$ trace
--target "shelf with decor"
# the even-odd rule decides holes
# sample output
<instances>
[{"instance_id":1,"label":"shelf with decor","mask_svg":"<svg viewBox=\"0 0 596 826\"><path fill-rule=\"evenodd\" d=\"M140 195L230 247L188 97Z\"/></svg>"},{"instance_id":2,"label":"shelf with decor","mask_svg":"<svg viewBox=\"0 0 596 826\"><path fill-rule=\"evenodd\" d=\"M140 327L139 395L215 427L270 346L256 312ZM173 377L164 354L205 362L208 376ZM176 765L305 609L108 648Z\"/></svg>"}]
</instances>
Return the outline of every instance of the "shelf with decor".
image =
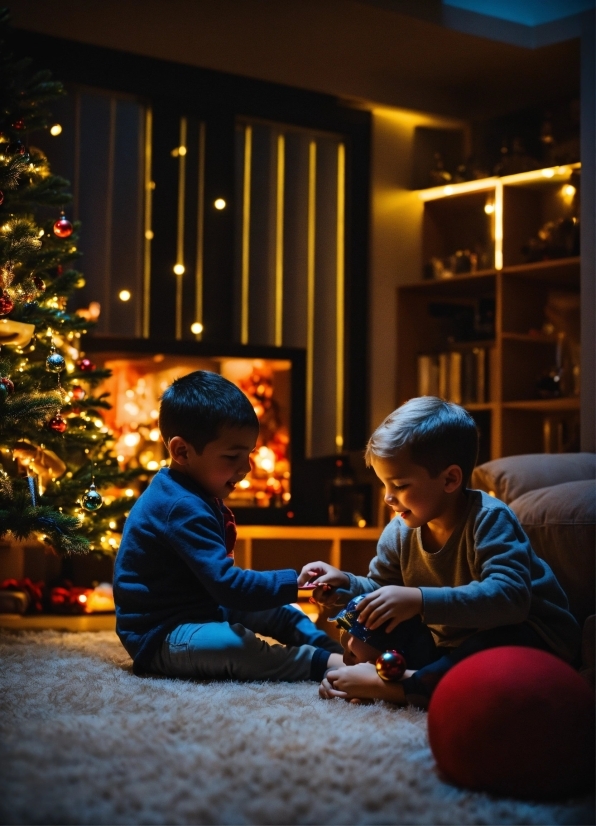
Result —
<instances>
[{"instance_id":1,"label":"shelf with decor","mask_svg":"<svg viewBox=\"0 0 596 826\"><path fill-rule=\"evenodd\" d=\"M398 403L416 395L437 395L465 406L476 419L481 434L480 461L518 453L571 451L579 449L579 318L580 296L579 217L580 164L570 165L439 187L419 192L424 204L422 231L423 279L398 288L397 373Z\"/></svg>"}]
</instances>

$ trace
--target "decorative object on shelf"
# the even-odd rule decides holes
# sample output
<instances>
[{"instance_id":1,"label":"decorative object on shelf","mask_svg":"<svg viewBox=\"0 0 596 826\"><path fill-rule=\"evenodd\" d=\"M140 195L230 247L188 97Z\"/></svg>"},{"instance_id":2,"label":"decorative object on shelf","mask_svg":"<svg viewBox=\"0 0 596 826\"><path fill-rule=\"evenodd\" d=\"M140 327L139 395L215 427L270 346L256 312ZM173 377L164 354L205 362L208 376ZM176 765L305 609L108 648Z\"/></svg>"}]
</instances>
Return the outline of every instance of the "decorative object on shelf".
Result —
<instances>
[{"instance_id":1,"label":"decorative object on shelf","mask_svg":"<svg viewBox=\"0 0 596 826\"><path fill-rule=\"evenodd\" d=\"M62 372L65 368L66 362L63 356L57 352L54 344L51 344L50 353L46 360L46 368L49 372L58 373Z\"/></svg>"},{"instance_id":2,"label":"decorative object on shelf","mask_svg":"<svg viewBox=\"0 0 596 826\"><path fill-rule=\"evenodd\" d=\"M434 152L433 165L429 173L429 185L433 187L443 185L450 182L452 179L452 175L444 167L444 162L442 153L438 152Z\"/></svg>"},{"instance_id":3,"label":"decorative object on shelf","mask_svg":"<svg viewBox=\"0 0 596 826\"><path fill-rule=\"evenodd\" d=\"M376 671L381 679L387 682L395 682L401 679L405 672L407 667L406 661L402 654L395 650L388 650L380 655L375 662Z\"/></svg>"},{"instance_id":4,"label":"decorative object on shelf","mask_svg":"<svg viewBox=\"0 0 596 826\"><path fill-rule=\"evenodd\" d=\"M65 217L65 213L62 211L60 218L54 223L53 227L53 231L56 236L60 238L67 238L71 236L73 232L73 226L71 222Z\"/></svg>"},{"instance_id":5,"label":"decorative object on shelf","mask_svg":"<svg viewBox=\"0 0 596 826\"><path fill-rule=\"evenodd\" d=\"M578 256L580 251L580 222L574 215L546 222L538 232L537 237L532 238L521 248L524 259L527 263Z\"/></svg>"},{"instance_id":6,"label":"decorative object on shelf","mask_svg":"<svg viewBox=\"0 0 596 826\"><path fill-rule=\"evenodd\" d=\"M348 456L338 456L335 461L335 473L328 486L328 520L330 525L358 525L362 518L363 505L362 500L362 494L358 492L352 467Z\"/></svg>"},{"instance_id":7,"label":"decorative object on shelf","mask_svg":"<svg viewBox=\"0 0 596 826\"><path fill-rule=\"evenodd\" d=\"M509 152L508 141L504 138L501 148L501 158L494 168L494 174L498 176L505 176L534 170L540 168L542 164L538 159L534 158L527 153L522 137L516 136L512 139L511 148L511 152Z\"/></svg>"},{"instance_id":8,"label":"decorative object on shelf","mask_svg":"<svg viewBox=\"0 0 596 826\"><path fill-rule=\"evenodd\" d=\"M82 507L89 512L94 512L101 508L103 502L103 498L96 489L95 483L93 481L88 490L84 494L81 501Z\"/></svg>"}]
</instances>

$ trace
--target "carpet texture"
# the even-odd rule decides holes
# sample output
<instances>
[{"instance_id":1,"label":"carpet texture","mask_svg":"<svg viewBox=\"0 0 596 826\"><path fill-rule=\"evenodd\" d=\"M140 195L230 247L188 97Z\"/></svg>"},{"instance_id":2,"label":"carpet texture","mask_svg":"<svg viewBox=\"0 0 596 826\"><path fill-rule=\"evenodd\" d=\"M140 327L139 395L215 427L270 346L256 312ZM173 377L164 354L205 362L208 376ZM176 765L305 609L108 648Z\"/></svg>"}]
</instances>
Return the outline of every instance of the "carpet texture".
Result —
<instances>
[{"instance_id":1,"label":"carpet texture","mask_svg":"<svg viewBox=\"0 0 596 826\"><path fill-rule=\"evenodd\" d=\"M198 683L132 676L130 660L112 632L70 634L46 631L42 632L0 632L1 728L0 813L3 824L404 824L593 824L592 800L584 798L548 804L496 798L455 788L439 778L428 746L425 712L386 705L354 706L340 700L320 701L314 683Z\"/></svg>"}]
</instances>

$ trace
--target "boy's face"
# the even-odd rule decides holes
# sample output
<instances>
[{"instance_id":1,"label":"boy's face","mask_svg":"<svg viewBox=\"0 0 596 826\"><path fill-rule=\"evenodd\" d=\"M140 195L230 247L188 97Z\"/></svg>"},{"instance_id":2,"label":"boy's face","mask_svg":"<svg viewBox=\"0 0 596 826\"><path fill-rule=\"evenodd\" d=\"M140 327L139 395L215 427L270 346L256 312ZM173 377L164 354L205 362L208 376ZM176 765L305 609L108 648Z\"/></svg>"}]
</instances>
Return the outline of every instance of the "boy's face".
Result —
<instances>
[{"instance_id":1,"label":"boy's face","mask_svg":"<svg viewBox=\"0 0 596 826\"><path fill-rule=\"evenodd\" d=\"M173 468L185 473L195 480L210 496L223 499L233 491L237 483L242 480L251 469L249 455L255 448L258 432L252 428L240 428L224 427L216 440L207 443L200 455L190 444L180 437L174 437L170 440L169 447Z\"/></svg>"},{"instance_id":2,"label":"boy's face","mask_svg":"<svg viewBox=\"0 0 596 826\"><path fill-rule=\"evenodd\" d=\"M346 630L342 630L340 641L344 649L343 660L345 665L353 665L365 662L375 662L379 656L381 652L367 643L354 636Z\"/></svg>"},{"instance_id":3,"label":"boy's face","mask_svg":"<svg viewBox=\"0 0 596 826\"><path fill-rule=\"evenodd\" d=\"M447 511L453 500L452 494L461 489L461 469L455 465L450 466L433 478L426 468L411 462L407 450L401 450L393 457L389 459L374 457L371 463L376 474L385 487L384 500L393 511L398 514L409 528L418 528L440 517Z\"/></svg>"}]
</instances>

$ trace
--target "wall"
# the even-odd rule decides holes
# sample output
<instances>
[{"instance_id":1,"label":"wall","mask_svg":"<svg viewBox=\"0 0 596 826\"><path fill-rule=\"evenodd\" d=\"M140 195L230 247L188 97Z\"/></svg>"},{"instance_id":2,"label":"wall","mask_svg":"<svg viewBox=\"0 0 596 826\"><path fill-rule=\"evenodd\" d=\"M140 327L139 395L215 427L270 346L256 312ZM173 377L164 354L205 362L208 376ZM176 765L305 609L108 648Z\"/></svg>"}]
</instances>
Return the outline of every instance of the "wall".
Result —
<instances>
[{"instance_id":1,"label":"wall","mask_svg":"<svg viewBox=\"0 0 596 826\"><path fill-rule=\"evenodd\" d=\"M396 287L401 284L411 283L420 280L422 268L420 237L423 206L418 194L410 189L414 133L416 126L446 129L450 128L465 129L465 123L457 120L428 116L415 112L378 107L373 109L371 189L370 325L370 391L371 397L370 428L374 429L396 406L395 376L397 367L395 349L396 333Z\"/></svg>"}]
</instances>

